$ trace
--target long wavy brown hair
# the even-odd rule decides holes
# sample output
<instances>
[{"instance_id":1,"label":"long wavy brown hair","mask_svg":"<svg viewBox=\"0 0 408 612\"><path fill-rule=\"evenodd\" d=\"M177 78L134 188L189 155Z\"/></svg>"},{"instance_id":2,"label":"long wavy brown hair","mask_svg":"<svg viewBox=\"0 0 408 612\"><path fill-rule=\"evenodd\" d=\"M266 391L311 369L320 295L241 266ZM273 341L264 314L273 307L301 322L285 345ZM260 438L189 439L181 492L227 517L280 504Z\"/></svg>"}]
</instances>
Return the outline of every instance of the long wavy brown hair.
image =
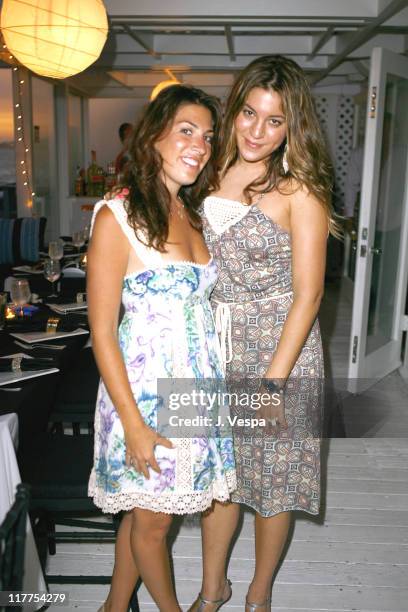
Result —
<instances>
[{"instance_id":1,"label":"long wavy brown hair","mask_svg":"<svg viewBox=\"0 0 408 612\"><path fill-rule=\"evenodd\" d=\"M221 179L228 170L239 158L234 127L236 117L244 106L252 88L260 88L278 93L281 98L282 110L287 124L287 137L279 148L272 153L266 164L264 174L247 186L244 191L244 198L251 203L254 194L275 189L287 195L294 184L305 186L323 205L327 214L329 232L338 237L340 233L331 203L333 183L333 170L326 143L320 127L309 86L304 72L294 61L279 55L270 55L257 58L242 71L234 84L226 104L226 113L222 130L219 166ZM289 172L285 174L282 163L286 143Z\"/></svg>"},{"instance_id":2,"label":"long wavy brown hair","mask_svg":"<svg viewBox=\"0 0 408 612\"><path fill-rule=\"evenodd\" d=\"M217 99L194 87L183 85L174 85L165 89L151 102L135 127L129 150L131 160L127 165L124 177L117 189L128 188L129 192L126 205L129 222L141 240L140 229L143 235L142 242L164 253L169 231L170 194L161 177L162 159L154 145L171 126L177 111L184 105L196 104L207 108L211 114L214 132L210 159L193 185L182 186L178 194L182 199L191 225L197 229L201 229L201 221L197 209L200 204L209 191L209 186L216 181L216 158L218 154L218 144L221 121L221 106Z\"/></svg>"}]
</instances>

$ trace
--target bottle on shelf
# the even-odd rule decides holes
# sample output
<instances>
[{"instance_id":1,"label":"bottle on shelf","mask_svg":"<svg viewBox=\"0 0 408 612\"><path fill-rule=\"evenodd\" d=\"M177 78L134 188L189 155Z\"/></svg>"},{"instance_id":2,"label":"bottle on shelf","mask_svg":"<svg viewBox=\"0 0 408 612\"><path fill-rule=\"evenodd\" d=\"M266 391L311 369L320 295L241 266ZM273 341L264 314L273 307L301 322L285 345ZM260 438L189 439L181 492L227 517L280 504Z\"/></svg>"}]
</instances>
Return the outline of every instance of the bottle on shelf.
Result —
<instances>
[{"instance_id":1,"label":"bottle on shelf","mask_svg":"<svg viewBox=\"0 0 408 612\"><path fill-rule=\"evenodd\" d=\"M105 192L105 178L103 168L98 165L96 161L96 153L93 149L91 152L91 163L88 168L87 175L88 182L87 183L87 196L103 196Z\"/></svg>"},{"instance_id":2,"label":"bottle on shelf","mask_svg":"<svg viewBox=\"0 0 408 612\"><path fill-rule=\"evenodd\" d=\"M105 190L106 192L110 192L116 184L115 162L113 161L108 164L107 169L107 173L105 181Z\"/></svg>"},{"instance_id":3,"label":"bottle on shelf","mask_svg":"<svg viewBox=\"0 0 408 612\"><path fill-rule=\"evenodd\" d=\"M79 197L84 195L85 193L84 170L82 169L81 169L79 165L78 165L76 169L75 188L74 190L75 196Z\"/></svg>"}]
</instances>

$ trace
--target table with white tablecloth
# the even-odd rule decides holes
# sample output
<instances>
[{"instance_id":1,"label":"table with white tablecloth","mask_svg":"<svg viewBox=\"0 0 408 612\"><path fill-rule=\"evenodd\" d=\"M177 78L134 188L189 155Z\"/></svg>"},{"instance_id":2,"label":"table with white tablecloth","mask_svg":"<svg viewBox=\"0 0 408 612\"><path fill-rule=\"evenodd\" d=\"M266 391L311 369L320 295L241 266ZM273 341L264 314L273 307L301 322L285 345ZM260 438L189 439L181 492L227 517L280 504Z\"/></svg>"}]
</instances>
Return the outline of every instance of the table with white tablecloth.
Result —
<instances>
[{"instance_id":1,"label":"table with white tablecloth","mask_svg":"<svg viewBox=\"0 0 408 612\"><path fill-rule=\"evenodd\" d=\"M16 456L16 450L18 443L18 418L15 413L0 415L0 524L14 502L17 485L21 482ZM27 519L27 526L24 569L23 592L30 593L46 592L47 590L36 547L29 519ZM41 604L32 604L24 605L23 612L31 612L40 608Z\"/></svg>"}]
</instances>

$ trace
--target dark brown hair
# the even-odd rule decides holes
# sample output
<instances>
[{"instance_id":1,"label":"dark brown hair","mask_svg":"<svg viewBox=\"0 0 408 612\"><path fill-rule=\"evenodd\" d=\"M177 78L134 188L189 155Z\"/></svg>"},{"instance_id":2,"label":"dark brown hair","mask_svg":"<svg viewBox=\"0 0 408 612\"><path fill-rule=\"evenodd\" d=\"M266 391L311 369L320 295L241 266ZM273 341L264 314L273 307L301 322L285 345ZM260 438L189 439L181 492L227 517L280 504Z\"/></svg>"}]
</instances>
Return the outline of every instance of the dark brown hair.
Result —
<instances>
[{"instance_id":1,"label":"dark brown hair","mask_svg":"<svg viewBox=\"0 0 408 612\"><path fill-rule=\"evenodd\" d=\"M183 201L191 225L197 229L201 229L201 220L196 210L216 179L216 167L215 160L218 153L218 137L221 120L221 108L217 99L194 87L183 85L173 85L163 90L149 105L135 128L129 149L131 160L127 166L120 188L127 187L130 191L126 202L129 224L134 228L140 240L139 229L143 231L144 243L164 253L169 230L170 193L161 178L162 158L154 146L157 141L170 127L179 108L185 105L196 104L207 108L211 114L214 132L211 157L207 164L193 185L181 187L179 194Z\"/></svg>"},{"instance_id":2,"label":"dark brown hair","mask_svg":"<svg viewBox=\"0 0 408 612\"><path fill-rule=\"evenodd\" d=\"M325 139L322 134L308 83L304 71L292 60L279 55L261 56L249 64L239 75L232 89L226 104L226 113L222 133L219 165L221 178L238 159L238 151L236 141L234 124L237 116L243 108L250 93L253 88L261 88L267 91L273 90L280 95L287 128L287 137L280 147L272 153L267 161L264 174L247 186L243 194L250 203L255 192L277 189L286 194L289 185L305 186L323 205L327 214L329 231L338 237L339 232L331 204L331 198L333 182L333 171ZM285 174L282 163L286 143L289 173Z\"/></svg>"}]
</instances>

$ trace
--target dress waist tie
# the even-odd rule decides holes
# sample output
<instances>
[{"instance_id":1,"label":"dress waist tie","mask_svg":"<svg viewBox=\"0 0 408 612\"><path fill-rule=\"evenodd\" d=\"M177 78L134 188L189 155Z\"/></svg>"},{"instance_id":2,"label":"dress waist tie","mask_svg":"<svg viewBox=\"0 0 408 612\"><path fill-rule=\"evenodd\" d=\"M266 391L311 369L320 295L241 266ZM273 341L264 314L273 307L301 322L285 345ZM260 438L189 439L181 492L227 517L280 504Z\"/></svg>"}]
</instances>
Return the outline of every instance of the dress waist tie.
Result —
<instances>
[{"instance_id":1,"label":"dress waist tie","mask_svg":"<svg viewBox=\"0 0 408 612\"><path fill-rule=\"evenodd\" d=\"M231 362L233 356L232 349L232 328L231 307L244 303L238 302L222 302L213 300L216 305L215 314L215 322L216 330L219 335L221 351L221 356L224 372L226 364ZM264 298L251 300L248 304L255 302L263 302L273 299L283 298L294 295L292 291L281 294L272 294Z\"/></svg>"},{"instance_id":2,"label":"dress waist tie","mask_svg":"<svg viewBox=\"0 0 408 612\"><path fill-rule=\"evenodd\" d=\"M215 313L215 322L216 330L220 336L221 358L224 371L226 364L232 360L232 332L231 311L228 303L218 302ZM228 348L228 359L227 356L227 346Z\"/></svg>"}]
</instances>

